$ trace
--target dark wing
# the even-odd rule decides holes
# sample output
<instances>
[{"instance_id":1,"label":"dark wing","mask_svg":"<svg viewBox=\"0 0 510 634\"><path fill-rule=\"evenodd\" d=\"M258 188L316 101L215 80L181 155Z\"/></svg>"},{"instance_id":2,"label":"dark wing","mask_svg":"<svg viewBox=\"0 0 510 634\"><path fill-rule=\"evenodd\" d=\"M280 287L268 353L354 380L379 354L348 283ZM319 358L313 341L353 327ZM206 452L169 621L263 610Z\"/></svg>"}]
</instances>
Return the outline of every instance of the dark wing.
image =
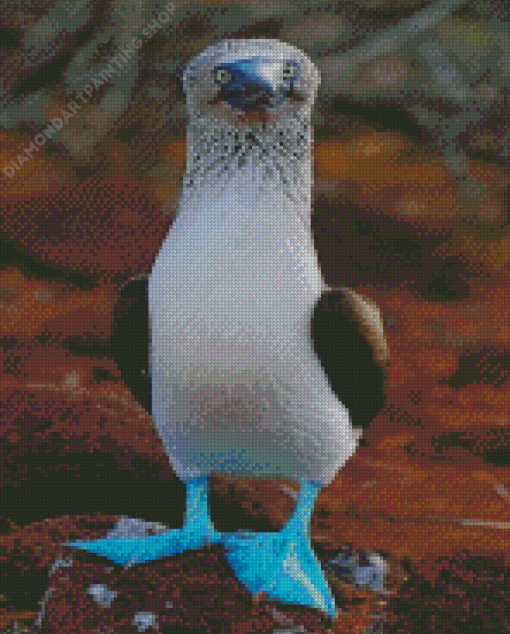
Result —
<instances>
[{"instance_id":1,"label":"dark wing","mask_svg":"<svg viewBox=\"0 0 510 634\"><path fill-rule=\"evenodd\" d=\"M357 427L366 427L385 405L384 382L389 361L388 347L384 336L379 309L371 300L347 288L340 288L324 292L314 308L311 329L314 347L337 398L348 408L352 424Z\"/></svg>"},{"instance_id":2,"label":"dark wing","mask_svg":"<svg viewBox=\"0 0 510 634\"><path fill-rule=\"evenodd\" d=\"M121 373L123 381L146 411L151 415L151 394L150 359L150 326L148 304L148 276L141 276L127 281L121 288L115 309L111 335L111 347L113 358Z\"/></svg>"}]
</instances>

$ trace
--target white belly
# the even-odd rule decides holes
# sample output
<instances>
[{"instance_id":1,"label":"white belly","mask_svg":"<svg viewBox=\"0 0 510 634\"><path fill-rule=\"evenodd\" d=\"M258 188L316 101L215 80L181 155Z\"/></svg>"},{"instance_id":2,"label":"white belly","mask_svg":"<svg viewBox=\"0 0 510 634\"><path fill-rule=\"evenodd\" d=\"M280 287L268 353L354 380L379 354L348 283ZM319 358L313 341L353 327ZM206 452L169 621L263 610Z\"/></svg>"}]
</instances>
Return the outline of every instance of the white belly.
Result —
<instances>
[{"instance_id":1,"label":"white belly","mask_svg":"<svg viewBox=\"0 0 510 634\"><path fill-rule=\"evenodd\" d=\"M184 214L178 217L158 256L149 282L149 296L152 332L153 419L177 473L182 480L217 472L239 473L247 476L305 478L327 484L356 448L346 407L338 402L314 353L309 333L312 310L321 292L321 279L309 232L295 216L278 207L273 216L262 202L260 210L251 208L245 215L230 214L220 205L210 207L208 216L199 218Z\"/></svg>"}]
</instances>

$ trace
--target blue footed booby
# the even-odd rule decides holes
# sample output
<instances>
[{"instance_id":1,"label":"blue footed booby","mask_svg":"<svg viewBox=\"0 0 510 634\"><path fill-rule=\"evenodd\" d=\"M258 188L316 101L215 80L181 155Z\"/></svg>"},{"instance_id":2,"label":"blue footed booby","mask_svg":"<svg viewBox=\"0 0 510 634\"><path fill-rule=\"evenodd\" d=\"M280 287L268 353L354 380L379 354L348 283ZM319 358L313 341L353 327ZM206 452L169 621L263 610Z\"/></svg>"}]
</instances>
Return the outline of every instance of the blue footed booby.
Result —
<instances>
[{"instance_id":1,"label":"blue footed booby","mask_svg":"<svg viewBox=\"0 0 510 634\"><path fill-rule=\"evenodd\" d=\"M122 305L111 341L125 382L150 412L176 473L186 483L186 510L183 528L140 539L105 539L68 543L124 564L162 558L220 542L237 577L252 593L265 592L270 599L316 608L333 617L336 612L334 599L310 543L309 522L317 495L354 452L358 442L352 426L365 426L384 405L384 367L387 355L379 310L371 301L346 288L331 290L323 282L311 230L312 162L311 113L319 83L319 71L302 51L281 41L269 39L224 40L196 56L181 73L189 120L187 131L187 166L177 215L148 278L134 279L120 293ZM208 506L209 478L213 472L265 478L293 478L301 484L296 507L288 523L278 532L218 533L210 518Z\"/></svg>"}]
</instances>

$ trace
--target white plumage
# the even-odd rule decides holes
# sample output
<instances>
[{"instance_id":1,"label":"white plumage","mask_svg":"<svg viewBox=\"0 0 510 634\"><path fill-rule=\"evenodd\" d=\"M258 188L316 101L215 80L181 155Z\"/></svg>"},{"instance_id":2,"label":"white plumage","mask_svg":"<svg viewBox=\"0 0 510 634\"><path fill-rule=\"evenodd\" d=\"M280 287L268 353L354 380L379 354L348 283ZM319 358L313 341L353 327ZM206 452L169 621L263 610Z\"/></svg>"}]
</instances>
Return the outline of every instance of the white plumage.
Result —
<instances>
[{"instance_id":1,"label":"white plumage","mask_svg":"<svg viewBox=\"0 0 510 634\"><path fill-rule=\"evenodd\" d=\"M187 177L176 220L158 256L148 284L152 337L153 418L176 472L184 480L217 472L237 472L252 476L303 478L327 484L356 448L347 410L333 393L311 343L310 322L314 308L324 289L310 230L311 198L311 143L310 112L318 82L318 74L306 55L285 43L264 40L242 41L223 42L195 59L194 77L183 76L189 111ZM305 97L305 102L283 102L271 120L249 128L250 140L242 123L236 122L237 139L233 137L232 113L215 112L207 103L216 89L211 72L215 65L262 51L274 58L276 70L288 59L299 60L294 90ZM240 145L244 154L233 149Z\"/></svg>"}]
</instances>

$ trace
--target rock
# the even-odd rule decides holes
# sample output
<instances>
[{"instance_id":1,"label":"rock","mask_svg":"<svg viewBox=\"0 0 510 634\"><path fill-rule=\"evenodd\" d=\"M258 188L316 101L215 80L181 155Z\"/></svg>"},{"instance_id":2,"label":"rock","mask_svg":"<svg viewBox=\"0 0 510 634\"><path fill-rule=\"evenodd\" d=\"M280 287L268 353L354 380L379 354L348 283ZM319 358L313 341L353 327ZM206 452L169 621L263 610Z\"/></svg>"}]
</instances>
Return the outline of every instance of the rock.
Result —
<instances>
[{"instance_id":1,"label":"rock","mask_svg":"<svg viewBox=\"0 0 510 634\"><path fill-rule=\"evenodd\" d=\"M53 566L43 602L37 620L41 634L61 634L64 630L77 634L91 634L99 631L128 632L159 631L164 632L222 634L252 631L272 634L285 625L287 631L320 634L328 631L326 618L315 609L281 605L262 596L255 599L237 580L226 559L222 546L213 546L200 551L190 551L167 559L130 567L116 565L99 556L64 548L61 556Z\"/></svg>"},{"instance_id":2,"label":"rock","mask_svg":"<svg viewBox=\"0 0 510 634\"><path fill-rule=\"evenodd\" d=\"M510 582L508 557L502 553L492 553L482 550L473 551L460 550L453 556L439 558L427 556L423 558L422 571L411 570L408 578L399 590L399 596L393 600L385 627L385 634L423 632L457 634L464 634L477 631L495 633L508 632L510 627L510 617L507 607Z\"/></svg>"},{"instance_id":3,"label":"rock","mask_svg":"<svg viewBox=\"0 0 510 634\"><path fill-rule=\"evenodd\" d=\"M93 554L63 546L64 542L74 539L93 539L106 536L119 538L157 534L169 529L167 525L134 518L95 514L50 519L19 528L0 538L0 563L10 581L11 598L5 597L6 609L0 609L0 623L4 622L8 614L18 614L21 607L39 610L32 613L31 630L40 634L67 631L74 633L104 631L135 632L158 626L163 632L217 632L233 634L261 633L276 634L313 634L327 632L330 624L335 632L363 632L363 628L382 619L380 599L394 593L394 586L402 583L402 575L396 583L399 568L391 563L390 577L388 562L375 554L345 547L329 556L319 556L337 604L339 614L333 626L319 611L300 606L284 605L268 599L264 592L254 597L238 582L228 563L221 545L145 564L122 567Z\"/></svg>"}]
</instances>

